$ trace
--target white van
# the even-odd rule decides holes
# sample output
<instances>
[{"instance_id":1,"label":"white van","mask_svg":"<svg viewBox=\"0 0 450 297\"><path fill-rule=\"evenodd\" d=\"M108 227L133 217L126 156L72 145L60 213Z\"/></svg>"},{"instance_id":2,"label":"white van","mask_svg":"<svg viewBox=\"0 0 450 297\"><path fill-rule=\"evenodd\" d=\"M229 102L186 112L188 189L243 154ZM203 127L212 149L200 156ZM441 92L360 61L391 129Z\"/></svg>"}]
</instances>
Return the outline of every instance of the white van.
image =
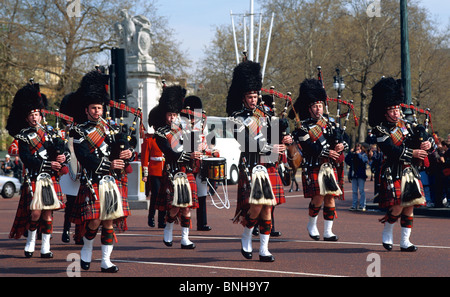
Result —
<instances>
[{"instance_id":1,"label":"white van","mask_svg":"<svg viewBox=\"0 0 450 297\"><path fill-rule=\"evenodd\" d=\"M226 172L229 184L235 184L238 182L238 178L240 157L241 152L239 143L233 136L232 126L229 124L227 128L227 117L221 117L207 116L207 138L209 142L211 139L215 138L215 148L219 150L220 156L226 158Z\"/></svg>"}]
</instances>

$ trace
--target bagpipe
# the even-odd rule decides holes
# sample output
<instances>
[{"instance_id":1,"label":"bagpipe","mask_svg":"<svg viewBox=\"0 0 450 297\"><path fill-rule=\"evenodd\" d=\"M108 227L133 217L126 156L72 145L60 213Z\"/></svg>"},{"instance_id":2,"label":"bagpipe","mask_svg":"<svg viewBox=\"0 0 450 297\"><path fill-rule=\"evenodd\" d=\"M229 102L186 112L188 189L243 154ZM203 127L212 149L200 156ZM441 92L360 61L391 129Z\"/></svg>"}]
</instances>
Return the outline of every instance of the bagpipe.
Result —
<instances>
[{"instance_id":1,"label":"bagpipe","mask_svg":"<svg viewBox=\"0 0 450 297\"><path fill-rule=\"evenodd\" d=\"M124 104L124 102L117 102L110 99L109 104L109 108L115 108L119 110L132 113L134 116L132 126L126 127L123 121L123 117L121 116L118 123L112 120L108 111L106 113L106 119L100 118L100 119L110 130L111 141L110 145L111 147L109 159L112 161L118 159L122 151L131 149L134 150L137 145L136 129L137 121L139 118L140 126L140 131L145 131L142 121L142 109L140 108L135 109ZM128 160L125 160L125 173L131 173L132 169ZM115 174L121 174L123 170L115 170Z\"/></svg>"},{"instance_id":2,"label":"bagpipe","mask_svg":"<svg viewBox=\"0 0 450 297\"><path fill-rule=\"evenodd\" d=\"M64 118L66 119L71 118L58 112L54 112L46 109L41 109L42 119L42 124L38 122L38 126L46 132L48 136L46 140L42 146L46 149L47 155L47 161L56 161L58 155L64 154L67 145L67 141L64 137L64 133L59 129L59 118ZM40 92L40 87L39 83L35 83L32 77L29 82L36 90L45 106L47 105L44 98ZM45 116L49 114L56 116L56 128L50 127ZM68 170L66 166L62 164L62 168L58 171L59 175L67 174Z\"/></svg>"},{"instance_id":3,"label":"bagpipe","mask_svg":"<svg viewBox=\"0 0 450 297\"><path fill-rule=\"evenodd\" d=\"M416 149L420 149L421 143L431 138L429 137L435 135L431 119L431 111L429 108L423 109L417 107L413 104L405 104L403 103L399 105L403 108L411 110L412 114L412 120L407 119L406 115L405 115L402 110L401 115L402 116L401 120L404 124L409 132L409 136L407 139L407 144L409 148ZM427 156L424 160L420 160L414 159L413 164L420 168L429 166L429 161ZM424 115L425 117L423 124L420 124L418 120L418 114ZM432 138L432 147L435 141L433 136ZM430 135L430 127L432 132Z\"/></svg>"},{"instance_id":4,"label":"bagpipe","mask_svg":"<svg viewBox=\"0 0 450 297\"><path fill-rule=\"evenodd\" d=\"M282 111L278 114L279 122L279 130L280 140L289 133L289 123L287 118L288 112L289 107L292 106L292 109L295 115L295 128L301 128L301 122L299 117L295 110L293 105L291 93L284 94L280 92L275 91L275 87L271 86L269 90L262 88L260 91L269 94L272 98L272 111L275 116L276 114L275 100L276 98L284 100L284 105ZM301 151L297 143L293 142L292 144L286 144L286 162L279 162L279 166L278 171L282 181L285 186L289 186L292 180L296 181L295 180L295 172L301 165L303 158ZM288 163L291 168L286 169L283 163ZM281 160L284 156L280 156Z\"/></svg>"},{"instance_id":5,"label":"bagpipe","mask_svg":"<svg viewBox=\"0 0 450 297\"><path fill-rule=\"evenodd\" d=\"M358 126L358 119L355 113L353 102L353 100L347 101L341 99L340 92L337 98L332 98L327 95L327 99L325 103L324 117L327 121L336 123L336 125L328 125L328 128L333 136L336 144L343 142L345 133L349 119L350 115L353 114L355 126ZM330 116L329 107L329 102L337 102L337 109L336 117L337 121L332 117ZM321 83L324 88L322 69L321 66L317 66L318 74L318 79ZM341 114L341 106L343 103L347 108L347 112ZM344 122L341 126L341 119L345 118ZM338 69L335 70L339 73Z\"/></svg>"}]
</instances>

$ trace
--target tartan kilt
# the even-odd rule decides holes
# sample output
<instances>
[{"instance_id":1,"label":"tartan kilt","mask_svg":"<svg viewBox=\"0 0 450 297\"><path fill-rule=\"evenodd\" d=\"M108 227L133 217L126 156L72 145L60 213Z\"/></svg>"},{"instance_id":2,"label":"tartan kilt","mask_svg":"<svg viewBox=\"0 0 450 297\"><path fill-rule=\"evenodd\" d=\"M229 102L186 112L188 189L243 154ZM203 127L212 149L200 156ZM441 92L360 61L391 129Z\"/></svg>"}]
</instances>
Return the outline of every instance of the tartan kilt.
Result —
<instances>
[{"instance_id":1,"label":"tartan kilt","mask_svg":"<svg viewBox=\"0 0 450 297\"><path fill-rule=\"evenodd\" d=\"M90 189L87 184L81 184L72 212L70 216L70 221L77 225L81 225L87 221L100 218L100 201L95 199L92 194ZM131 214L129 204L127 200L127 188L126 183L121 182L116 180L116 183L120 192L122 196L122 206L124 214L124 217L113 220L119 222L121 221ZM93 187L95 191L97 197L99 198L98 183L93 183Z\"/></svg>"},{"instance_id":2,"label":"tartan kilt","mask_svg":"<svg viewBox=\"0 0 450 297\"><path fill-rule=\"evenodd\" d=\"M319 172L320 170L320 166L316 166L318 167L312 167L312 169L308 169L308 174L310 182L308 186L306 177L304 173L302 175L302 183L304 195L304 198L312 198L316 196L320 195L320 189L318 179ZM335 175L336 181L337 181L342 192L344 192L343 187L341 187L341 184L340 179L338 176L337 171L335 167L333 167L334 177ZM336 196L338 195L333 195L333 197L339 199L343 199L344 195Z\"/></svg>"},{"instance_id":3,"label":"tartan kilt","mask_svg":"<svg viewBox=\"0 0 450 297\"><path fill-rule=\"evenodd\" d=\"M174 188L167 171L164 171L162 177L161 184L155 203L155 209L162 211L167 211L173 208L172 204L174 193ZM192 205L188 208L195 209L199 208L196 180L194 174L185 172L187 176L191 190L192 194Z\"/></svg>"},{"instance_id":4,"label":"tartan kilt","mask_svg":"<svg viewBox=\"0 0 450 297\"><path fill-rule=\"evenodd\" d=\"M250 207L249 200L250 195L251 191L251 185L249 181L245 172L240 169L239 172L238 184L237 197L237 203L235 215L245 217ZM276 199L276 205L284 204L286 202L283 184L276 167L272 166L267 168L268 173L275 199Z\"/></svg>"},{"instance_id":5,"label":"tartan kilt","mask_svg":"<svg viewBox=\"0 0 450 297\"><path fill-rule=\"evenodd\" d=\"M28 230L31 219L31 214L30 205L33 198L28 188L28 183L24 182L20 190L20 197L18 206L13 224L8 238L20 239L24 232ZM63 196L59 182L53 175L52 179L54 186L54 188L61 205L60 209L64 209L65 205L63 201ZM31 185L34 193L36 185L35 181L31 181Z\"/></svg>"},{"instance_id":6,"label":"tartan kilt","mask_svg":"<svg viewBox=\"0 0 450 297\"><path fill-rule=\"evenodd\" d=\"M382 208L389 208L396 205L401 205L402 201L401 200L401 178L399 179L394 180L395 196L394 198L392 192L388 187L388 183L386 179L381 179L379 194L379 207ZM425 196L423 186L421 180L419 180L420 190L422 196ZM418 206L425 205L425 202L424 204L419 204L414 206Z\"/></svg>"}]
</instances>

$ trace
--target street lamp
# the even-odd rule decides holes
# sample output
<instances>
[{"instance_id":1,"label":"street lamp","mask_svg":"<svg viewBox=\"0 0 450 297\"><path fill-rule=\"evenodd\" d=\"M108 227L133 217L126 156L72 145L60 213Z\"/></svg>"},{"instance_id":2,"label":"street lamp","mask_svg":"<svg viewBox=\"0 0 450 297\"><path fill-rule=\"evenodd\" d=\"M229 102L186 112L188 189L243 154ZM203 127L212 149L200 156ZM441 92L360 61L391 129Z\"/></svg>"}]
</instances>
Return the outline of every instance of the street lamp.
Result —
<instances>
[{"instance_id":1,"label":"street lamp","mask_svg":"<svg viewBox=\"0 0 450 297\"><path fill-rule=\"evenodd\" d=\"M340 123L340 110L341 104L339 100L341 99L341 94L342 92L345 88L345 84L342 76L340 76L340 69L338 68L336 68L336 76L334 76L334 80L333 87L338 93L337 112L337 117L339 125Z\"/></svg>"}]
</instances>

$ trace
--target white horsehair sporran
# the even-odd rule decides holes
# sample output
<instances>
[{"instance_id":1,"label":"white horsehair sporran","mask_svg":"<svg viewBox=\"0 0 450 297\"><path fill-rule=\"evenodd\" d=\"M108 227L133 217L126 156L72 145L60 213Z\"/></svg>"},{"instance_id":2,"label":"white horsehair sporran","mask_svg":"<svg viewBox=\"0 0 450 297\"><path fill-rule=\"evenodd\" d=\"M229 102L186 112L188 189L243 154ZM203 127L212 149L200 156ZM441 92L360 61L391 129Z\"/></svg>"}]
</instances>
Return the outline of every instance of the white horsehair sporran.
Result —
<instances>
[{"instance_id":1,"label":"white horsehair sporran","mask_svg":"<svg viewBox=\"0 0 450 297\"><path fill-rule=\"evenodd\" d=\"M252 169L252 174L251 191L249 199L249 204L268 205L276 205L276 201L268 173L267 168L261 165L257 165Z\"/></svg>"},{"instance_id":2,"label":"white horsehair sporran","mask_svg":"<svg viewBox=\"0 0 450 297\"><path fill-rule=\"evenodd\" d=\"M103 176L99 183L99 190L100 212L100 220L113 220L124 216L122 204L122 197L120 193L119 189L115 181L114 177L107 175Z\"/></svg>"},{"instance_id":3,"label":"white horsehair sporran","mask_svg":"<svg viewBox=\"0 0 450 297\"><path fill-rule=\"evenodd\" d=\"M408 206L424 204L426 200L422 194L418 176L418 173L413 171L415 170L411 167L409 167L404 169L402 173L401 184L401 201L402 201L401 205L405 207Z\"/></svg>"},{"instance_id":4,"label":"white horsehair sporran","mask_svg":"<svg viewBox=\"0 0 450 297\"><path fill-rule=\"evenodd\" d=\"M47 173L41 173L37 177L35 189L30 207L31 210L52 210L59 209L61 205L53 185L53 182L50 175Z\"/></svg>"},{"instance_id":5,"label":"white horsehair sporran","mask_svg":"<svg viewBox=\"0 0 450 297\"><path fill-rule=\"evenodd\" d=\"M178 207L188 207L192 206L192 194L190 186L189 181L186 174L182 172L179 172L174 175L173 180L174 193L172 203L173 206Z\"/></svg>"},{"instance_id":6,"label":"white horsehair sporran","mask_svg":"<svg viewBox=\"0 0 450 297\"><path fill-rule=\"evenodd\" d=\"M333 168L331 164L327 162L327 163L322 164L319 170L318 179L319 187L321 196L330 195L338 196L343 194L339 186L335 177Z\"/></svg>"}]
</instances>

